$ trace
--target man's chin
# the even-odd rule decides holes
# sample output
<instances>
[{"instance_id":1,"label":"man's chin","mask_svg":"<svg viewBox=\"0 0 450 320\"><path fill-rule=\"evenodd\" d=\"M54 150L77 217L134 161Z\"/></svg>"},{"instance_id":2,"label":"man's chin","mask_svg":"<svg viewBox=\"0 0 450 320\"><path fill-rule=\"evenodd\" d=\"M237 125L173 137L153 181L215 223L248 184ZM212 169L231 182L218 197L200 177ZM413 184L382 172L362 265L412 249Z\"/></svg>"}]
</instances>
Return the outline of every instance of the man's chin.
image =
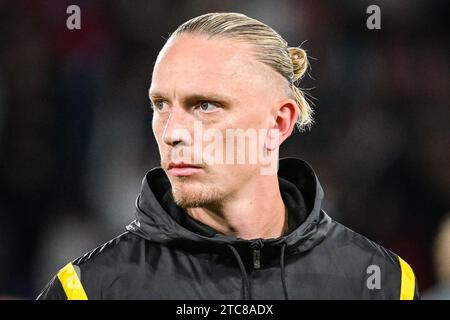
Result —
<instances>
[{"instance_id":1,"label":"man's chin","mask_svg":"<svg viewBox=\"0 0 450 320\"><path fill-rule=\"evenodd\" d=\"M186 185L181 186L183 187L176 187L172 189L172 192L175 203L179 206L185 209L190 208L203 207L207 207L218 202L219 201L217 193L210 189L210 188Z\"/></svg>"},{"instance_id":2,"label":"man's chin","mask_svg":"<svg viewBox=\"0 0 450 320\"><path fill-rule=\"evenodd\" d=\"M181 198L183 199L176 199L175 202L178 206L184 209L194 208L203 207L203 205L200 201L191 199L187 199Z\"/></svg>"},{"instance_id":3,"label":"man's chin","mask_svg":"<svg viewBox=\"0 0 450 320\"><path fill-rule=\"evenodd\" d=\"M176 204L179 206L184 209L202 207L206 205L205 201L199 197L197 197L190 195L189 196L183 195L174 195L174 199Z\"/></svg>"}]
</instances>

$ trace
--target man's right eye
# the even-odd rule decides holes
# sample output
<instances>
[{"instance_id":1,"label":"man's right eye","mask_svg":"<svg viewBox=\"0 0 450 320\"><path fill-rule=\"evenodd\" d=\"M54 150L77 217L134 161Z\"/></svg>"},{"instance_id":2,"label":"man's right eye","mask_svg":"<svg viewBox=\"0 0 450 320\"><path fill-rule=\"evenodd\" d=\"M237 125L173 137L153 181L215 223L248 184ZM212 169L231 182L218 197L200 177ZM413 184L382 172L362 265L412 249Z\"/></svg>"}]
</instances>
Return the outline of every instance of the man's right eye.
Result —
<instances>
[{"instance_id":1,"label":"man's right eye","mask_svg":"<svg viewBox=\"0 0 450 320\"><path fill-rule=\"evenodd\" d=\"M157 109L159 111L163 111L167 106L166 107L166 102L162 100L158 100L160 101L155 101L151 102L152 108Z\"/></svg>"}]
</instances>

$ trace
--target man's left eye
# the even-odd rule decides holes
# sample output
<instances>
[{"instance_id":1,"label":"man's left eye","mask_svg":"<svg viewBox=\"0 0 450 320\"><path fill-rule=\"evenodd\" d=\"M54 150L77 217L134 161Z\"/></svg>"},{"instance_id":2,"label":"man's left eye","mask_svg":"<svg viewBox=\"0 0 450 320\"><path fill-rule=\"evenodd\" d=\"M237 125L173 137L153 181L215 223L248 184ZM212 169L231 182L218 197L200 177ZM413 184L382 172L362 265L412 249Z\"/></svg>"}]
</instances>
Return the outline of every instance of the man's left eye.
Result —
<instances>
[{"instance_id":1,"label":"man's left eye","mask_svg":"<svg viewBox=\"0 0 450 320\"><path fill-rule=\"evenodd\" d=\"M218 108L217 105L214 104L210 102L201 102L199 106L202 111L205 112L211 112L217 109Z\"/></svg>"}]
</instances>

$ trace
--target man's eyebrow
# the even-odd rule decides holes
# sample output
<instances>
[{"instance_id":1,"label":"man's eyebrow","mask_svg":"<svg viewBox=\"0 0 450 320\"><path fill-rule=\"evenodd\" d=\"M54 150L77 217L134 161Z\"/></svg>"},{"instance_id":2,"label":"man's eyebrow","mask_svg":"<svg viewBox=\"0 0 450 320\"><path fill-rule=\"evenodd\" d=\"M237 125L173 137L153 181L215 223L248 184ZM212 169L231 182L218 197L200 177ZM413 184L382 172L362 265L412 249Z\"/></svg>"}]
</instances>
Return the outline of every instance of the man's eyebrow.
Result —
<instances>
[{"instance_id":1,"label":"man's eyebrow","mask_svg":"<svg viewBox=\"0 0 450 320\"><path fill-rule=\"evenodd\" d=\"M189 104L190 103L201 101L214 101L228 103L226 102L231 102L235 100L233 97L215 93L203 93L199 94L193 94L183 97L183 103ZM156 92L154 92L149 94L149 96L153 99L166 99L164 94Z\"/></svg>"}]
</instances>

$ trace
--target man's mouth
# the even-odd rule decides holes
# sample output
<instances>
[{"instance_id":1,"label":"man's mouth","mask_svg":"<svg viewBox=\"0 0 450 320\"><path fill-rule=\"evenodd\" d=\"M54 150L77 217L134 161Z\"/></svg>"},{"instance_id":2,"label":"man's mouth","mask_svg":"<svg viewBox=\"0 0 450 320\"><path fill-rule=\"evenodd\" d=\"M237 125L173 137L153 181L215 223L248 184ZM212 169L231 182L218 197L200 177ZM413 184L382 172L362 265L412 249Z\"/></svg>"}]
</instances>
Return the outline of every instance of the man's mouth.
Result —
<instances>
[{"instance_id":1,"label":"man's mouth","mask_svg":"<svg viewBox=\"0 0 450 320\"><path fill-rule=\"evenodd\" d=\"M181 162L176 163L174 162L170 162L167 167L168 171L171 175L179 177L186 176L190 176L200 172L202 169L202 167L195 165L187 163Z\"/></svg>"}]
</instances>

